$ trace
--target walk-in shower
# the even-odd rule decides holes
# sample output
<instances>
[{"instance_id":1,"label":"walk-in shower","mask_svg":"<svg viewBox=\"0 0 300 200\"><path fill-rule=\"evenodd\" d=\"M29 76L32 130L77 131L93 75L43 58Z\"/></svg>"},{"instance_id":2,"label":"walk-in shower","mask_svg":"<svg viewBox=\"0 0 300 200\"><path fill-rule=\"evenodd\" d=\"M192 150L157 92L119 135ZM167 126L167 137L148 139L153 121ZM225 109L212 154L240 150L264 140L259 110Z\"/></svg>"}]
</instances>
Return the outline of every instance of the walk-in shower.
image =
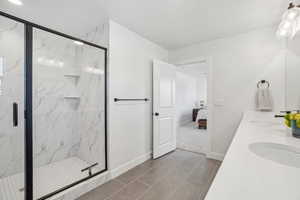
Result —
<instances>
[{"instance_id":1,"label":"walk-in shower","mask_svg":"<svg viewBox=\"0 0 300 200\"><path fill-rule=\"evenodd\" d=\"M54 195L101 173L107 170L106 121L106 79L107 49L28 22L8 15L0 12L0 160L0 200L21 200L46 199Z\"/></svg>"}]
</instances>

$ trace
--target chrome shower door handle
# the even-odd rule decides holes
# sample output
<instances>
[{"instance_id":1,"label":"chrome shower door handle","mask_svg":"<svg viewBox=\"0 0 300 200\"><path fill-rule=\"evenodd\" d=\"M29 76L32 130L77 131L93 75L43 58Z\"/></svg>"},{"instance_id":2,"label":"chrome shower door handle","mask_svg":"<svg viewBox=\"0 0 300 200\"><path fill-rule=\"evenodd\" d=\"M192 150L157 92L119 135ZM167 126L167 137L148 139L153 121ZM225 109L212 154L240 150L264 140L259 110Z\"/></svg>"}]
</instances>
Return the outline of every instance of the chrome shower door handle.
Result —
<instances>
[{"instance_id":1,"label":"chrome shower door handle","mask_svg":"<svg viewBox=\"0 0 300 200\"><path fill-rule=\"evenodd\" d=\"M15 101L13 104L13 126L16 127L18 126L18 105Z\"/></svg>"},{"instance_id":2,"label":"chrome shower door handle","mask_svg":"<svg viewBox=\"0 0 300 200\"><path fill-rule=\"evenodd\" d=\"M92 168L98 165L98 163L94 163L96 164L93 164L81 170L81 172L88 171L89 176L90 176L94 175L92 173Z\"/></svg>"}]
</instances>

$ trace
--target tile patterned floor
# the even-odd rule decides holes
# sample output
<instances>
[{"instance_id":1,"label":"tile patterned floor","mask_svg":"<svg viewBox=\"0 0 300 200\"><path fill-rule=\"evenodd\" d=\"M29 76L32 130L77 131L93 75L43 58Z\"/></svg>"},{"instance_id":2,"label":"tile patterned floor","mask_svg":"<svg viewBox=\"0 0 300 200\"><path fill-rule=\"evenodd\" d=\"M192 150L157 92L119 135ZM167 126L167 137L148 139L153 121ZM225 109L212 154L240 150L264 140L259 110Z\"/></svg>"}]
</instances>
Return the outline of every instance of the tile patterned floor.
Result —
<instances>
[{"instance_id":1,"label":"tile patterned floor","mask_svg":"<svg viewBox=\"0 0 300 200\"><path fill-rule=\"evenodd\" d=\"M77 199L78 200L203 200L210 186L221 163L218 161L208 159L202 155L180 150L176 150L176 151L156 160L149 160L142 164L130 170L124 174L93 190Z\"/></svg>"}]
</instances>

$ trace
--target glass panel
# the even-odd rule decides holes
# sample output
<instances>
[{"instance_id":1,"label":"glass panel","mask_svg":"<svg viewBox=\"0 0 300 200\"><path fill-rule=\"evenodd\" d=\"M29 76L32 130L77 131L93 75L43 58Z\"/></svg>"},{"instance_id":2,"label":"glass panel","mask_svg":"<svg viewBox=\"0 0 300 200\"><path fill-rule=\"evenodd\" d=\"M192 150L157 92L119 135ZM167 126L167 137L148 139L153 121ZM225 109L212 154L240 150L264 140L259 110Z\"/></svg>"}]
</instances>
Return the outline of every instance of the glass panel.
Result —
<instances>
[{"instance_id":1,"label":"glass panel","mask_svg":"<svg viewBox=\"0 0 300 200\"><path fill-rule=\"evenodd\" d=\"M105 169L105 54L104 50L77 42L39 29L33 29L33 98L34 152L34 184L35 197L39 198L56 191L75 182L92 175ZM82 170L93 165L96 165L89 170Z\"/></svg>"},{"instance_id":2,"label":"glass panel","mask_svg":"<svg viewBox=\"0 0 300 200\"><path fill-rule=\"evenodd\" d=\"M4 17L0 16L0 199L7 200L5 199L14 200L24 200L24 119L24 39L24 25ZM13 120L13 104L15 104L15 120Z\"/></svg>"}]
</instances>

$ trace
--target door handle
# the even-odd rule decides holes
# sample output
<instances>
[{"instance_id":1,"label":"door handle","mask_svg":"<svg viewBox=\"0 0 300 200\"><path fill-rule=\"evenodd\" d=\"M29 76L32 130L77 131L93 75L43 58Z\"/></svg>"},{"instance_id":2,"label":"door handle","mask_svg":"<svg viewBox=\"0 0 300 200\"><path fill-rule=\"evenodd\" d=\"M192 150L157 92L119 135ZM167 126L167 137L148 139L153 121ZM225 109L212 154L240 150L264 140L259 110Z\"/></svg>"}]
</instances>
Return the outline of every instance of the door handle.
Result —
<instances>
[{"instance_id":1,"label":"door handle","mask_svg":"<svg viewBox=\"0 0 300 200\"><path fill-rule=\"evenodd\" d=\"M159 116L159 113L155 112L154 116L155 114L155 116Z\"/></svg>"},{"instance_id":2,"label":"door handle","mask_svg":"<svg viewBox=\"0 0 300 200\"><path fill-rule=\"evenodd\" d=\"M13 104L13 126L16 127L18 126L18 105L15 101Z\"/></svg>"}]
</instances>

